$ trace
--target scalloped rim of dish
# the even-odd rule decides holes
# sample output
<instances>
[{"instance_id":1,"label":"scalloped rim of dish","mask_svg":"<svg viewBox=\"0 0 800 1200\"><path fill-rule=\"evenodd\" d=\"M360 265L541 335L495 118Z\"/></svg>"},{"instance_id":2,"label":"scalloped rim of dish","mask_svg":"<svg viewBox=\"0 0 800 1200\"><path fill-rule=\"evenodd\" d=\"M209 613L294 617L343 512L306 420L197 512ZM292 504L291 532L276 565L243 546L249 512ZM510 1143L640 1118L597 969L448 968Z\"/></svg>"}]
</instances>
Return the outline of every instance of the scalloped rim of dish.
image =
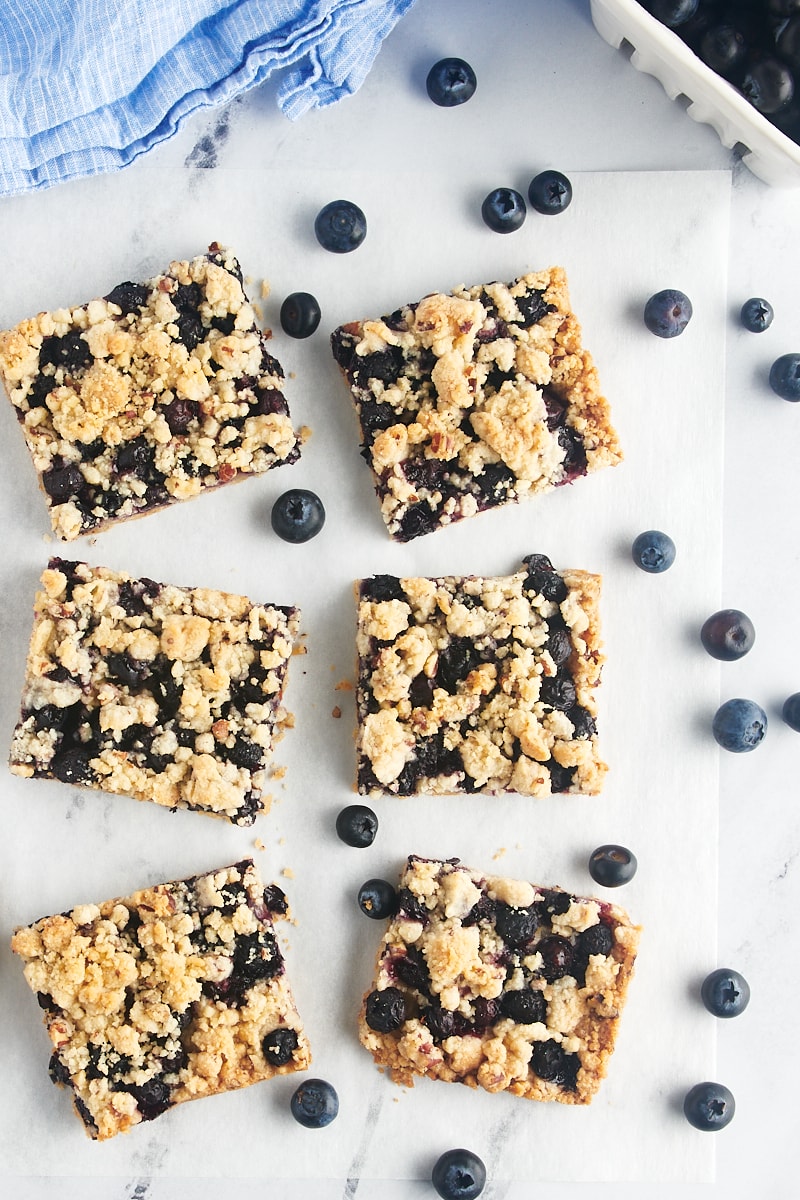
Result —
<instances>
[{"instance_id":1,"label":"scalloped rim of dish","mask_svg":"<svg viewBox=\"0 0 800 1200\"><path fill-rule=\"evenodd\" d=\"M590 0L592 20L598 32L608 43L618 49L624 40L634 48L629 61L641 72L655 76L671 100L683 94L690 102L686 111L696 121L713 126L723 144L729 148L743 146L742 160L757 177L776 187L800 187L800 147L755 110L739 92L705 65L675 32L664 26L635 0Z\"/></svg>"}]
</instances>

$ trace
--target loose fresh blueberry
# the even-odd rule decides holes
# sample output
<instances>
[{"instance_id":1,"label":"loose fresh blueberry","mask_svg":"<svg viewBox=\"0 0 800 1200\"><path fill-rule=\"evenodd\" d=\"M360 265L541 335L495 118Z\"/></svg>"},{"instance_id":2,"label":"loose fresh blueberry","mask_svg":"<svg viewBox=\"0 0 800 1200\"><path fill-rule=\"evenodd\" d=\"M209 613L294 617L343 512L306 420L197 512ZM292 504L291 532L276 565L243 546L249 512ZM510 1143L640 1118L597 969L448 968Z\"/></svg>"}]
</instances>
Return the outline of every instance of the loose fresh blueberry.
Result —
<instances>
[{"instance_id":1,"label":"loose fresh blueberry","mask_svg":"<svg viewBox=\"0 0 800 1200\"><path fill-rule=\"evenodd\" d=\"M338 1116L339 1106L338 1095L332 1085L322 1079L307 1079L293 1093L290 1104L292 1116L303 1126L314 1129L322 1128L330 1124Z\"/></svg>"},{"instance_id":2,"label":"loose fresh blueberry","mask_svg":"<svg viewBox=\"0 0 800 1200\"><path fill-rule=\"evenodd\" d=\"M351 201L338 200L331 202L322 208L316 217L314 227L317 240L324 249L334 253L348 253L359 247L365 239L367 231L366 217L361 209Z\"/></svg>"},{"instance_id":3,"label":"loose fresh blueberry","mask_svg":"<svg viewBox=\"0 0 800 1200\"><path fill-rule=\"evenodd\" d=\"M782 711L782 716L785 723L794 730L800 732L800 691L788 697L784 703Z\"/></svg>"},{"instance_id":4,"label":"loose fresh blueberry","mask_svg":"<svg viewBox=\"0 0 800 1200\"><path fill-rule=\"evenodd\" d=\"M701 627L700 636L703 647L713 657L722 661L734 661L746 655L754 644L755 630L751 620L741 610L725 609L712 614Z\"/></svg>"},{"instance_id":5,"label":"loose fresh blueberry","mask_svg":"<svg viewBox=\"0 0 800 1200\"><path fill-rule=\"evenodd\" d=\"M742 325L749 331L755 333L764 332L771 324L775 313L769 302L762 298L754 297L747 300L742 306L740 315Z\"/></svg>"},{"instance_id":6,"label":"loose fresh blueberry","mask_svg":"<svg viewBox=\"0 0 800 1200\"><path fill-rule=\"evenodd\" d=\"M432 1183L441 1200L473 1200L483 1192L486 1181L486 1169L482 1160L471 1151L461 1148L448 1151L439 1158L434 1166L431 1176Z\"/></svg>"},{"instance_id":7,"label":"loose fresh blueberry","mask_svg":"<svg viewBox=\"0 0 800 1200\"><path fill-rule=\"evenodd\" d=\"M312 294L305 292L293 292L285 298L280 309L280 320L281 326L285 333L294 338L303 339L312 335L318 327L321 319L321 310L318 302Z\"/></svg>"},{"instance_id":8,"label":"loose fresh blueberry","mask_svg":"<svg viewBox=\"0 0 800 1200\"><path fill-rule=\"evenodd\" d=\"M304 543L318 534L323 527L325 520L325 510L321 500L315 493L305 489L290 489L276 500L272 508L271 521L273 531L284 540L294 544Z\"/></svg>"},{"instance_id":9,"label":"loose fresh blueberry","mask_svg":"<svg viewBox=\"0 0 800 1200\"><path fill-rule=\"evenodd\" d=\"M394 887L389 881L378 878L374 878L365 882L358 891L358 903L362 911L369 917L376 920L388 918L396 911L397 901L397 895Z\"/></svg>"},{"instance_id":10,"label":"loose fresh blueberry","mask_svg":"<svg viewBox=\"0 0 800 1200\"><path fill-rule=\"evenodd\" d=\"M569 205L572 199L572 187L568 178L560 172L553 170L547 170L535 176L530 183L528 191L528 198L532 207L538 212L545 215L556 215L564 211Z\"/></svg>"},{"instance_id":11,"label":"loose fresh blueberry","mask_svg":"<svg viewBox=\"0 0 800 1200\"><path fill-rule=\"evenodd\" d=\"M339 838L349 846L359 848L365 848L373 844L378 828L378 819L374 811L367 806L359 804L351 804L341 810L336 819L336 831Z\"/></svg>"},{"instance_id":12,"label":"loose fresh blueberry","mask_svg":"<svg viewBox=\"0 0 800 1200\"><path fill-rule=\"evenodd\" d=\"M693 314L691 302L684 293L676 289L665 289L656 293L649 298L644 309L644 322L649 331L657 336L668 339L680 335L688 324Z\"/></svg>"},{"instance_id":13,"label":"loose fresh blueberry","mask_svg":"<svg viewBox=\"0 0 800 1200\"><path fill-rule=\"evenodd\" d=\"M599 847L592 852L589 859L588 869L593 880L604 887L617 887L628 883L635 875L638 864L635 855L623 845L608 844Z\"/></svg>"},{"instance_id":14,"label":"loose fresh blueberry","mask_svg":"<svg viewBox=\"0 0 800 1200\"><path fill-rule=\"evenodd\" d=\"M700 57L712 70L721 75L727 77L745 60L747 51L745 38L735 26L726 22L709 27L703 36L700 45Z\"/></svg>"},{"instance_id":15,"label":"loose fresh blueberry","mask_svg":"<svg viewBox=\"0 0 800 1200\"><path fill-rule=\"evenodd\" d=\"M771 56L766 56L751 60L751 64L741 83L741 92L750 103L762 114L773 115L786 108L792 100L794 93L794 80L789 67L778 59Z\"/></svg>"},{"instance_id":16,"label":"loose fresh blueberry","mask_svg":"<svg viewBox=\"0 0 800 1200\"><path fill-rule=\"evenodd\" d=\"M730 1018L740 1015L748 1005L750 997L750 989L748 983L740 973L732 969L720 968L710 973L703 982L701 989L701 998L708 1011L719 1018Z\"/></svg>"},{"instance_id":17,"label":"loose fresh blueberry","mask_svg":"<svg viewBox=\"0 0 800 1200\"><path fill-rule=\"evenodd\" d=\"M637 566L649 573L660 573L665 571L673 565L676 554L676 549L673 540L663 532L655 530L648 530L637 536L632 545L632 557Z\"/></svg>"},{"instance_id":18,"label":"loose fresh blueberry","mask_svg":"<svg viewBox=\"0 0 800 1200\"><path fill-rule=\"evenodd\" d=\"M800 353L788 353L779 357L772 365L769 375L769 383L771 388L780 398L792 402L800 402Z\"/></svg>"},{"instance_id":19,"label":"loose fresh blueberry","mask_svg":"<svg viewBox=\"0 0 800 1200\"><path fill-rule=\"evenodd\" d=\"M481 212L482 217L486 225L495 232L504 234L516 231L522 226L526 216L526 207L524 199L518 191L505 187L500 187L490 192L483 201Z\"/></svg>"},{"instance_id":20,"label":"loose fresh blueberry","mask_svg":"<svg viewBox=\"0 0 800 1200\"><path fill-rule=\"evenodd\" d=\"M728 1088L723 1085L712 1082L703 1082L692 1087L686 1095L683 1107L686 1118L692 1126L701 1131L717 1131L727 1126L733 1118L735 1111L734 1097Z\"/></svg>"},{"instance_id":21,"label":"loose fresh blueberry","mask_svg":"<svg viewBox=\"0 0 800 1200\"><path fill-rule=\"evenodd\" d=\"M392 985L384 989L372 991L367 997L365 1007L365 1017L367 1025L376 1032L392 1032L398 1029L404 1024L406 1017L406 1004L403 992Z\"/></svg>"},{"instance_id":22,"label":"loose fresh blueberry","mask_svg":"<svg viewBox=\"0 0 800 1200\"><path fill-rule=\"evenodd\" d=\"M676 28L684 24L694 16L698 7L698 0L646 0L646 7L660 22L670 28Z\"/></svg>"},{"instance_id":23,"label":"loose fresh blueberry","mask_svg":"<svg viewBox=\"0 0 800 1200\"><path fill-rule=\"evenodd\" d=\"M429 97L437 106L450 107L461 105L470 99L475 92L477 84L476 76L472 67L465 60L455 57L441 59L431 67L426 80L426 89Z\"/></svg>"},{"instance_id":24,"label":"loose fresh blueberry","mask_svg":"<svg viewBox=\"0 0 800 1200\"><path fill-rule=\"evenodd\" d=\"M751 752L762 742L767 730L767 716L763 709L756 703L748 699L736 698L726 701L717 711L713 720L712 729L715 740L722 748L735 753Z\"/></svg>"}]
</instances>

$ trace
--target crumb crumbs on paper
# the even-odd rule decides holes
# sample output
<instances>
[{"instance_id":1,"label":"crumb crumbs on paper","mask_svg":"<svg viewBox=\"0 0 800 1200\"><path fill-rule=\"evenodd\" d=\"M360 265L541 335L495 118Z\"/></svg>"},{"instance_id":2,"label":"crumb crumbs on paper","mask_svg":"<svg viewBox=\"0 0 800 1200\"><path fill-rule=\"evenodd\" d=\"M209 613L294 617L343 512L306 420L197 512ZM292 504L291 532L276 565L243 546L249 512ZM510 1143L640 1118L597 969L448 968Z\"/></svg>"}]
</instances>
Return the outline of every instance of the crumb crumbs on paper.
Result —
<instances>
[{"instance_id":1,"label":"crumb crumbs on paper","mask_svg":"<svg viewBox=\"0 0 800 1200\"><path fill-rule=\"evenodd\" d=\"M266 847L264 843L260 837L256 837L254 841L254 846L256 850L261 851L265 851Z\"/></svg>"},{"instance_id":2,"label":"crumb crumbs on paper","mask_svg":"<svg viewBox=\"0 0 800 1200\"><path fill-rule=\"evenodd\" d=\"M287 768L284 764L280 766L276 766L270 770L270 778L277 780L282 780L285 776L287 772Z\"/></svg>"},{"instance_id":3,"label":"crumb crumbs on paper","mask_svg":"<svg viewBox=\"0 0 800 1200\"><path fill-rule=\"evenodd\" d=\"M504 847L500 847L492 856L493 860L496 861L504 857L508 850Z\"/></svg>"},{"instance_id":4,"label":"crumb crumbs on paper","mask_svg":"<svg viewBox=\"0 0 800 1200\"><path fill-rule=\"evenodd\" d=\"M298 435L299 439L303 445L312 437L312 429L306 425L304 425L299 428Z\"/></svg>"},{"instance_id":5,"label":"crumb crumbs on paper","mask_svg":"<svg viewBox=\"0 0 800 1200\"><path fill-rule=\"evenodd\" d=\"M331 714L333 718L338 719L342 717L342 709L337 705L333 707Z\"/></svg>"},{"instance_id":6,"label":"crumb crumbs on paper","mask_svg":"<svg viewBox=\"0 0 800 1200\"><path fill-rule=\"evenodd\" d=\"M268 280L262 278L260 289L260 295L261 299L265 299L269 297L271 292L270 284Z\"/></svg>"},{"instance_id":7,"label":"crumb crumbs on paper","mask_svg":"<svg viewBox=\"0 0 800 1200\"><path fill-rule=\"evenodd\" d=\"M339 681L335 686L335 690L338 691L352 692L354 688L353 682L346 678Z\"/></svg>"},{"instance_id":8,"label":"crumb crumbs on paper","mask_svg":"<svg viewBox=\"0 0 800 1200\"><path fill-rule=\"evenodd\" d=\"M285 867L282 871L282 876L289 879L294 879L295 875L293 870L289 867Z\"/></svg>"}]
</instances>

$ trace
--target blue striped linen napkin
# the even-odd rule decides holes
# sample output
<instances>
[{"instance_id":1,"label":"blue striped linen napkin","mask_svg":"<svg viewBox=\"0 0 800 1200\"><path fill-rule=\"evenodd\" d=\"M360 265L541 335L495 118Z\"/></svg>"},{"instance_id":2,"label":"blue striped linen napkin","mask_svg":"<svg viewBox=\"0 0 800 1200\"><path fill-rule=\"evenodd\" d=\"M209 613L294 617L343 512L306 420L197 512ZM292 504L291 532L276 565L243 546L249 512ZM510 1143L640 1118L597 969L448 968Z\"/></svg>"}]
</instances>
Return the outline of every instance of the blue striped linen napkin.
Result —
<instances>
[{"instance_id":1,"label":"blue striped linen napkin","mask_svg":"<svg viewBox=\"0 0 800 1200\"><path fill-rule=\"evenodd\" d=\"M173 135L186 117L201 107L221 104L266 79L277 68L288 68L278 90L278 105L291 119L353 93L363 83L384 38L415 0L0 0L0 196L47 187L60 181L121 168L159 142Z\"/></svg>"}]
</instances>

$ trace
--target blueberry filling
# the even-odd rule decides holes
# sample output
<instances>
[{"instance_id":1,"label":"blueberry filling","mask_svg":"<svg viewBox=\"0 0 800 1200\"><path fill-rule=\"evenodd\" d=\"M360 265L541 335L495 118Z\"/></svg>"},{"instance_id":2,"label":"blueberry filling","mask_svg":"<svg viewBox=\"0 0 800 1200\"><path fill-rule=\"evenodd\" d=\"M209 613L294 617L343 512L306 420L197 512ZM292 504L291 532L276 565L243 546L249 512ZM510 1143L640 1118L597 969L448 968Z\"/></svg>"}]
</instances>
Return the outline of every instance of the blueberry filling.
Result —
<instances>
[{"instance_id":1,"label":"blueberry filling","mask_svg":"<svg viewBox=\"0 0 800 1200\"><path fill-rule=\"evenodd\" d=\"M194 401L178 398L164 408L164 417L172 435L180 435L186 433L191 423L197 417L198 407Z\"/></svg>"},{"instance_id":2,"label":"blueberry filling","mask_svg":"<svg viewBox=\"0 0 800 1200\"><path fill-rule=\"evenodd\" d=\"M573 726L574 731L573 736L578 739L590 738L596 734L596 724L593 718L586 709L579 705L575 705L566 713Z\"/></svg>"},{"instance_id":3,"label":"blueberry filling","mask_svg":"<svg viewBox=\"0 0 800 1200\"><path fill-rule=\"evenodd\" d=\"M262 1042L262 1051L267 1062L274 1066L279 1067L287 1064L290 1060L299 1043L297 1033L292 1029L284 1027L274 1030L265 1036Z\"/></svg>"},{"instance_id":4,"label":"blueberry filling","mask_svg":"<svg viewBox=\"0 0 800 1200\"><path fill-rule=\"evenodd\" d=\"M85 486L85 481L82 473L76 464L56 465L60 460L55 460L54 465L42 474L42 482L45 490L54 504L63 504L78 495Z\"/></svg>"},{"instance_id":5,"label":"blueberry filling","mask_svg":"<svg viewBox=\"0 0 800 1200\"><path fill-rule=\"evenodd\" d=\"M244 738L236 738L232 747L217 744L218 752L229 761L235 765L252 771L260 768L263 764L264 753L261 746Z\"/></svg>"},{"instance_id":6,"label":"blueberry filling","mask_svg":"<svg viewBox=\"0 0 800 1200\"><path fill-rule=\"evenodd\" d=\"M547 556L540 554L533 554L526 557L523 561L528 570L528 574L524 586L525 591L535 594L540 594L547 600L560 604L568 597L568 588L562 577L556 572Z\"/></svg>"},{"instance_id":7,"label":"blueberry filling","mask_svg":"<svg viewBox=\"0 0 800 1200\"><path fill-rule=\"evenodd\" d=\"M550 782L551 792L555 794L569 791L575 774L575 767L565 767L558 763L554 759L550 759L545 765L548 769L550 776Z\"/></svg>"},{"instance_id":8,"label":"blueberry filling","mask_svg":"<svg viewBox=\"0 0 800 1200\"><path fill-rule=\"evenodd\" d=\"M90 764L90 759L95 756L96 748L76 747L54 755L51 765L51 770L54 777L65 783L72 784L86 783L95 776Z\"/></svg>"},{"instance_id":9,"label":"blueberry filling","mask_svg":"<svg viewBox=\"0 0 800 1200\"><path fill-rule=\"evenodd\" d=\"M529 988L522 988L514 990L508 990L502 995L501 1014L517 1023L526 1025L545 1021L547 1008L543 992Z\"/></svg>"},{"instance_id":10,"label":"blueberry filling","mask_svg":"<svg viewBox=\"0 0 800 1200\"><path fill-rule=\"evenodd\" d=\"M109 294L105 297L106 301L117 306L121 309L121 315L126 316L146 306L149 294L149 290L146 286L129 281L126 281L115 286Z\"/></svg>"},{"instance_id":11,"label":"blueberry filling","mask_svg":"<svg viewBox=\"0 0 800 1200\"><path fill-rule=\"evenodd\" d=\"M376 575L363 581L360 589L361 599L376 602L382 602L394 600L400 600L405 601L406 597L399 579L390 575Z\"/></svg>"},{"instance_id":12,"label":"blueberry filling","mask_svg":"<svg viewBox=\"0 0 800 1200\"><path fill-rule=\"evenodd\" d=\"M79 331L73 331L60 337L56 336L49 336L44 338L40 349L39 360L40 368L46 365L53 365L56 369L61 368L67 373L77 371L92 364L93 357L88 344Z\"/></svg>"},{"instance_id":13,"label":"blueberry filling","mask_svg":"<svg viewBox=\"0 0 800 1200\"><path fill-rule=\"evenodd\" d=\"M564 711L572 709L576 702L576 688L571 675L559 673L555 676L543 678L541 682L540 698L543 703L557 710Z\"/></svg>"},{"instance_id":14,"label":"blueberry filling","mask_svg":"<svg viewBox=\"0 0 800 1200\"><path fill-rule=\"evenodd\" d=\"M94 1133L97 1133L97 1126L88 1108L84 1102L80 1097L75 1096L73 1099L74 1106L87 1128Z\"/></svg>"},{"instance_id":15,"label":"blueberry filling","mask_svg":"<svg viewBox=\"0 0 800 1200\"><path fill-rule=\"evenodd\" d=\"M435 685L443 688L451 694L457 693L459 683L464 682L469 674L479 663L478 653L473 642L465 638L454 638L439 654Z\"/></svg>"},{"instance_id":16,"label":"blueberry filling","mask_svg":"<svg viewBox=\"0 0 800 1200\"><path fill-rule=\"evenodd\" d=\"M462 926L469 927L481 923L489 924L495 922L496 910L496 902L484 893L472 908L462 920Z\"/></svg>"},{"instance_id":17,"label":"blueberry filling","mask_svg":"<svg viewBox=\"0 0 800 1200\"><path fill-rule=\"evenodd\" d=\"M361 404L359 412L363 435L366 441L371 442L375 434L388 428L398 422L399 418L388 403L382 403L372 400L365 400Z\"/></svg>"},{"instance_id":18,"label":"blueberry filling","mask_svg":"<svg viewBox=\"0 0 800 1200\"><path fill-rule=\"evenodd\" d=\"M468 1023L462 1015L443 1008L437 1001L429 1005L424 1014L424 1020L434 1040L441 1041L453 1036L463 1035L468 1027Z\"/></svg>"},{"instance_id":19,"label":"blueberry filling","mask_svg":"<svg viewBox=\"0 0 800 1200\"><path fill-rule=\"evenodd\" d=\"M392 959L391 966L392 973L404 984L424 994L429 990L430 980L427 965L421 953L411 945L404 955L399 955Z\"/></svg>"},{"instance_id":20,"label":"blueberry filling","mask_svg":"<svg viewBox=\"0 0 800 1200\"><path fill-rule=\"evenodd\" d=\"M47 398L57 384L54 375L47 375L40 373L34 379L26 398L30 408L41 407L45 407Z\"/></svg>"},{"instance_id":21,"label":"blueberry filling","mask_svg":"<svg viewBox=\"0 0 800 1200\"><path fill-rule=\"evenodd\" d=\"M235 314L228 314L223 317L214 317L211 322L211 327L226 336L230 335L234 331L236 320Z\"/></svg>"},{"instance_id":22,"label":"blueberry filling","mask_svg":"<svg viewBox=\"0 0 800 1200\"><path fill-rule=\"evenodd\" d=\"M53 1053L49 1061L49 1065L48 1069L50 1078L54 1084L63 1086L71 1084L71 1078L69 1070L62 1062L57 1053Z\"/></svg>"},{"instance_id":23,"label":"blueberry filling","mask_svg":"<svg viewBox=\"0 0 800 1200\"><path fill-rule=\"evenodd\" d=\"M281 972L283 960L274 936L270 932L258 931L257 932L239 937L234 944L233 957L234 974L249 983L272 978Z\"/></svg>"},{"instance_id":24,"label":"blueberry filling","mask_svg":"<svg viewBox=\"0 0 800 1200\"><path fill-rule=\"evenodd\" d=\"M171 1106L170 1091L169 1085L157 1077L151 1079L140 1085L128 1085L123 1089L131 1094L135 1099L143 1121L149 1121L164 1113Z\"/></svg>"},{"instance_id":25,"label":"blueberry filling","mask_svg":"<svg viewBox=\"0 0 800 1200\"><path fill-rule=\"evenodd\" d=\"M517 324L524 328L529 328L538 323L549 313L557 311L555 307L544 300L544 293L533 291L513 298L520 315L520 319L512 319L514 324Z\"/></svg>"},{"instance_id":26,"label":"blueberry filling","mask_svg":"<svg viewBox=\"0 0 800 1200\"><path fill-rule=\"evenodd\" d=\"M400 522L400 529L397 537L402 541L409 541L432 531L438 523L438 516L436 510L432 509L427 502L423 501L409 507L403 515Z\"/></svg>"},{"instance_id":27,"label":"blueberry filling","mask_svg":"<svg viewBox=\"0 0 800 1200\"><path fill-rule=\"evenodd\" d=\"M557 935L552 935L543 939L537 944L536 948L542 959L540 974L547 982L552 982L571 973L573 954L571 943L567 939Z\"/></svg>"},{"instance_id":28,"label":"blueberry filling","mask_svg":"<svg viewBox=\"0 0 800 1200\"><path fill-rule=\"evenodd\" d=\"M614 943L614 938L611 930L608 925L601 922L582 931L578 936L576 946L578 953L588 956L593 955L600 955L607 956L611 953Z\"/></svg>"},{"instance_id":29,"label":"blueberry filling","mask_svg":"<svg viewBox=\"0 0 800 1200\"><path fill-rule=\"evenodd\" d=\"M268 912L281 916L285 915L288 911L288 903L286 897L281 888L274 884L270 884L265 887L263 895L264 904Z\"/></svg>"},{"instance_id":30,"label":"blueberry filling","mask_svg":"<svg viewBox=\"0 0 800 1200\"><path fill-rule=\"evenodd\" d=\"M377 1032L391 1032L400 1028L406 1020L406 1005L404 995L399 989L390 986L382 990L375 990L367 997L365 1013L366 1021L370 1028Z\"/></svg>"},{"instance_id":31,"label":"blueberry filling","mask_svg":"<svg viewBox=\"0 0 800 1200\"><path fill-rule=\"evenodd\" d=\"M498 903L495 914L495 927L499 935L511 946L517 948L527 947L532 941L539 926L539 915L534 906L519 908L510 906L504 903Z\"/></svg>"},{"instance_id":32,"label":"blueberry filling","mask_svg":"<svg viewBox=\"0 0 800 1200\"><path fill-rule=\"evenodd\" d=\"M486 507L490 507L504 503L508 500L516 485L516 475L503 463L486 465L478 478L482 504Z\"/></svg>"},{"instance_id":33,"label":"blueberry filling","mask_svg":"<svg viewBox=\"0 0 800 1200\"><path fill-rule=\"evenodd\" d=\"M588 466L586 451L582 439L575 429L568 425L564 425L558 429L558 441L564 453L563 467L565 474L564 483L569 482L586 474Z\"/></svg>"},{"instance_id":34,"label":"blueberry filling","mask_svg":"<svg viewBox=\"0 0 800 1200\"><path fill-rule=\"evenodd\" d=\"M536 1043L532 1055L531 1064L534 1071L541 1079L558 1084L569 1090L577 1090L577 1075L580 1068L580 1060L577 1055L565 1052L559 1043L552 1040Z\"/></svg>"},{"instance_id":35,"label":"blueberry filling","mask_svg":"<svg viewBox=\"0 0 800 1200\"><path fill-rule=\"evenodd\" d=\"M418 922L424 925L428 923L428 913L423 903L407 888L400 888L397 893L397 911L400 916L408 920Z\"/></svg>"}]
</instances>

